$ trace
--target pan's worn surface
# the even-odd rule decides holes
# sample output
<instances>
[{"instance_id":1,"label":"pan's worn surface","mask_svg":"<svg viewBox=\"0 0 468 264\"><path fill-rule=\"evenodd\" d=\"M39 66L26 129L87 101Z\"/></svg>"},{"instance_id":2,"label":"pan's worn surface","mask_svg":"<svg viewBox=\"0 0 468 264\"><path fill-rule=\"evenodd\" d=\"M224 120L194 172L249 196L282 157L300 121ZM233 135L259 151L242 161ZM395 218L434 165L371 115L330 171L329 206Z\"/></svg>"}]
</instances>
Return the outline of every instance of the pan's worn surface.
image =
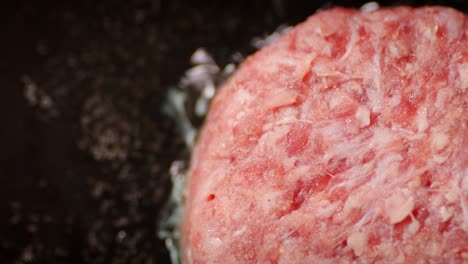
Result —
<instances>
[{"instance_id":1,"label":"pan's worn surface","mask_svg":"<svg viewBox=\"0 0 468 264\"><path fill-rule=\"evenodd\" d=\"M189 152L177 130L178 123L163 113L162 108L168 88L177 84L190 65L190 56L202 46L208 51L221 68L233 61L233 54L247 55L254 51L250 41L255 37L263 36L283 24L293 25L303 20L317 9L337 5L359 7L366 1L304 1L292 3L280 0L262 1L236 1L222 4L218 1L208 1L201 4L178 0L84 1L24 1L2 6L0 18L0 49L2 53L0 67L0 104L3 108L0 112L0 263L169 263L169 254L163 240L157 237L157 223L170 191L169 169L175 160L187 161ZM404 4L421 5L427 3L445 4L463 10L464 0L447 1L387 1L383 4ZM190 90L190 95L185 103L191 123L196 127L200 125L203 118L194 114L194 100L198 92Z\"/></svg>"}]
</instances>

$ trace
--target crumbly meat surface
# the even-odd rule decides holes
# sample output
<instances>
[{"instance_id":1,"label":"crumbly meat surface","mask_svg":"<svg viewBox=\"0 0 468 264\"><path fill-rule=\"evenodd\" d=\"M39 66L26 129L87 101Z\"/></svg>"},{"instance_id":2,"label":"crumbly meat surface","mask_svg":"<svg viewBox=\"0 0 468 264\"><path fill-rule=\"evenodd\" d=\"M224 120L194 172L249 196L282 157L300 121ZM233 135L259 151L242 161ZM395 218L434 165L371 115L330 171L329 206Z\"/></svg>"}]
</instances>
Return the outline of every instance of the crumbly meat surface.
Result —
<instances>
[{"instance_id":1,"label":"crumbly meat surface","mask_svg":"<svg viewBox=\"0 0 468 264\"><path fill-rule=\"evenodd\" d=\"M427 263L468 263L468 94L468 16L452 9L440 7L409 8L401 7L369 12L336 8L316 14L246 60L235 74L220 90L212 104L207 120L192 157L182 231L182 252L184 263Z\"/></svg>"}]
</instances>

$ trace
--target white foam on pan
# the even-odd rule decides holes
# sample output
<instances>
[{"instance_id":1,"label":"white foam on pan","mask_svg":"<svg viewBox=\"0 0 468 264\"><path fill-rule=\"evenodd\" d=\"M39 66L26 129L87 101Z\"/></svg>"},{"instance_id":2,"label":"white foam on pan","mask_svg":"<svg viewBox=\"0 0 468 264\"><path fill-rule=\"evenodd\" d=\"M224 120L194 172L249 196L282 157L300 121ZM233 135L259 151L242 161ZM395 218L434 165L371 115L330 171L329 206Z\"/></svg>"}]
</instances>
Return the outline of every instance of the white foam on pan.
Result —
<instances>
[{"instance_id":1,"label":"white foam on pan","mask_svg":"<svg viewBox=\"0 0 468 264\"><path fill-rule=\"evenodd\" d=\"M183 191L185 184L187 164L181 160L172 161L169 172L172 183L172 190L168 202L165 207L160 221L158 224L157 236L165 241L165 245L169 252L171 261L172 264L180 264L180 259L179 250L180 232L178 227L180 224L183 208Z\"/></svg>"},{"instance_id":2,"label":"white foam on pan","mask_svg":"<svg viewBox=\"0 0 468 264\"><path fill-rule=\"evenodd\" d=\"M254 37L251 42L251 45L256 48L259 49L271 43L279 37L289 31L292 27L285 25L279 25L281 26L277 27L273 33L259 37Z\"/></svg>"},{"instance_id":3,"label":"white foam on pan","mask_svg":"<svg viewBox=\"0 0 468 264\"><path fill-rule=\"evenodd\" d=\"M187 150L191 151L194 145L198 130L192 123L188 115L189 111L193 112L197 116L203 118L207 114L210 102L215 95L217 87L236 70L235 63L231 63L222 69L218 66L209 52L202 48L198 48L192 55L190 59L192 67L188 69L180 79L178 84L169 88L163 107L163 112L173 119L177 126L179 134L183 139L186 146ZM172 185L172 189L168 201L162 211L158 225L157 236L164 241L170 255L171 263L176 264L180 263L179 245L180 239L180 233L179 228L183 210L184 200L183 192L187 176L188 162L183 160L174 160L170 166L169 173ZM195 104L193 109L187 109L187 102L192 94L197 94L197 98L195 98Z\"/></svg>"},{"instance_id":4,"label":"white foam on pan","mask_svg":"<svg viewBox=\"0 0 468 264\"><path fill-rule=\"evenodd\" d=\"M371 1L373 2L369 2L361 6L360 10L364 12L371 12L376 10L380 8L380 6L378 2Z\"/></svg>"}]
</instances>

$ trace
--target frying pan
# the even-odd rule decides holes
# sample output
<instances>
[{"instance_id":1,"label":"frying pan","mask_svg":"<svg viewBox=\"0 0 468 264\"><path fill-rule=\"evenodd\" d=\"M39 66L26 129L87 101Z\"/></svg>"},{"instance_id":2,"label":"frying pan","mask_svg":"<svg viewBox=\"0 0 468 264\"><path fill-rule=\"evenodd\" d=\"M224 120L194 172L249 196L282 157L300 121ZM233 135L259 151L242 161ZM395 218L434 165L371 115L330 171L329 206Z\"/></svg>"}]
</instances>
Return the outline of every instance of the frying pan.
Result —
<instances>
[{"instance_id":1,"label":"frying pan","mask_svg":"<svg viewBox=\"0 0 468 264\"><path fill-rule=\"evenodd\" d=\"M0 122L0 263L170 263L170 257L165 242L156 235L171 190L170 169L176 160L186 167L190 152L179 132L177 121L162 111L169 87L177 86L190 66L190 56L201 46L221 68L253 52L252 39L264 36L281 25L294 25L320 9L338 5L359 8L367 1L285 1L281 0L233 1L130 0L72 1L44 0L40 1L19 1L2 6L0 22L2 62L0 66L1 101ZM381 6L439 4L453 7L467 13L467 6L463 0L446 1L380 1ZM196 128L202 124L203 118L194 114L194 100L198 92L189 90L184 106L188 120Z\"/></svg>"}]
</instances>

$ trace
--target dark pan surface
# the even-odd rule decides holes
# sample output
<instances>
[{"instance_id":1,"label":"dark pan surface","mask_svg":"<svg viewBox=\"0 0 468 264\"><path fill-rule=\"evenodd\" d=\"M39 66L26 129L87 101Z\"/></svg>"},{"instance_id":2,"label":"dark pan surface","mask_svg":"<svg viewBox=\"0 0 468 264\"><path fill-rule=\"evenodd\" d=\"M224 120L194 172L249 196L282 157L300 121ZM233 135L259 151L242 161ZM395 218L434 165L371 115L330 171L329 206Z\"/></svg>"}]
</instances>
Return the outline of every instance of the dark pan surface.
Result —
<instances>
[{"instance_id":1,"label":"dark pan surface","mask_svg":"<svg viewBox=\"0 0 468 264\"><path fill-rule=\"evenodd\" d=\"M221 67L229 63L236 52L246 55L254 51L251 42L253 38L271 32L281 24L293 25L303 20L318 9L336 5L358 7L367 1L220 1L130 0L72 1L44 0L40 1L17 1L13 4L4 4L0 10L0 68L0 263L169 263L169 255L163 241L156 236L157 223L171 188L168 170L174 160L187 160L190 155L177 131L177 124L161 112L161 106L168 88L176 84L188 68L190 55L199 47L204 47ZM442 4L458 8L466 13L467 7L462 0L446 1L380 1L382 5L409 4L415 6L427 4ZM195 125L200 125L201 120L193 120Z\"/></svg>"}]
</instances>

